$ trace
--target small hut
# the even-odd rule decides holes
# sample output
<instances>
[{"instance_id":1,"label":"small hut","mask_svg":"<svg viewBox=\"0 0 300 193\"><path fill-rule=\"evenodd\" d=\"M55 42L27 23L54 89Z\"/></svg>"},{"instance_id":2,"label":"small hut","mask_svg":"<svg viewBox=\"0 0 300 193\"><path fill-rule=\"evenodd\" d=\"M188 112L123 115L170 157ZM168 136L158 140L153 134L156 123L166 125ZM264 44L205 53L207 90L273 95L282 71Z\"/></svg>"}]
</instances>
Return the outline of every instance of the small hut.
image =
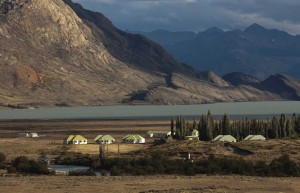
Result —
<instances>
[{"instance_id":1,"label":"small hut","mask_svg":"<svg viewBox=\"0 0 300 193\"><path fill-rule=\"evenodd\" d=\"M172 132L171 134L171 131L148 131L146 134L147 137L162 139L165 139L171 136Z\"/></svg>"},{"instance_id":2,"label":"small hut","mask_svg":"<svg viewBox=\"0 0 300 193\"><path fill-rule=\"evenodd\" d=\"M198 130L196 130L194 129L191 133L191 135L190 136L186 136L185 135L184 140L199 140L199 134Z\"/></svg>"},{"instance_id":3,"label":"small hut","mask_svg":"<svg viewBox=\"0 0 300 193\"><path fill-rule=\"evenodd\" d=\"M71 135L69 136L63 140L63 143L66 144L77 144L75 145L87 144L87 139L80 135Z\"/></svg>"},{"instance_id":4,"label":"small hut","mask_svg":"<svg viewBox=\"0 0 300 193\"><path fill-rule=\"evenodd\" d=\"M122 139L123 143L133 143L131 144L140 143L145 143L145 138L144 138L141 136L137 134L130 134L128 135L127 135L123 138Z\"/></svg>"},{"instance_id":5,"label":"small hut","mask_svg":"<svg viewBox=\"0 0 300 193\"><path fill-rule=\"evenodd\" d=\"M110 135L99 135L94 139L94 143L97 144L111 144L115 142L115 139Z\"/></svg>"}]
</instances>

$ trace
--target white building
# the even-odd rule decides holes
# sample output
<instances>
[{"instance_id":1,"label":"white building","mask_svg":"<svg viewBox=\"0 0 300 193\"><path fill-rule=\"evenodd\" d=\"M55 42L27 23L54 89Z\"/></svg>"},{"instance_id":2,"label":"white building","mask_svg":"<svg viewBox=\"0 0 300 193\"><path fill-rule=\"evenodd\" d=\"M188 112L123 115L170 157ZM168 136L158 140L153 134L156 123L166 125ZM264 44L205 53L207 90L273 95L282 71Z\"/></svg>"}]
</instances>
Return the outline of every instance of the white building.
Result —
<instances>
[{"instance_id":1,"label":"white building","mask_svg":"<svg viewBox=\"0 0 300 193\"><path fill-rule=\"evenodd\" d=\"M99 135L94 139L94 143L99 144L111 144L115 142L115 139L110 135Z\"/></svg>"},{"instance_id":2,"label":"white building","mask_svg":"<svg viewBox=\"0 0 300 193\"><path fill-rule=\"evenodd\" d=\"M63 140L63 143L66 144L79 144L77 145L82 144L87 144L87 139L80 135L71 135L69 136Z\"/></svg>"},{"instance_id":3,"label":"white building","mask_svg":"<svg viewBox=\"0 0 300 193\"><path fill-rule=\"evenodd\" d=\"M123 138L122 139L123 143L134 143L132 144L137 143L145 143L145 138L142 137L142 136L135 134L134 135L130 134L131 135L128 135Z\"/></svg>"},{"instance_id":4,"label":"white building","mask_svg":"<svg viewBox=\"0 0 300 193\"><path fill-rule=\"evenodd\" d=\"M146 135L149 137L157 138L162 139L164 139L170 136L171 136L171 131L148 131Z\"/></svg>"}]
</instances>

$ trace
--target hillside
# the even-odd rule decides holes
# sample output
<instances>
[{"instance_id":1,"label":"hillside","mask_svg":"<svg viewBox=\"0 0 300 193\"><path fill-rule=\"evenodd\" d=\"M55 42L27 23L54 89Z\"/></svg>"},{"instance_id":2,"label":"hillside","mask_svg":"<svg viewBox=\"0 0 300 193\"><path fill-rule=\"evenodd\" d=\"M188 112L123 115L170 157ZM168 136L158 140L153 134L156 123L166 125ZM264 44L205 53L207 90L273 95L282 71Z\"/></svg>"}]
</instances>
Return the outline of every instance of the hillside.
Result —
<instances>
[{"instance_id":1,"label":"hillside","mask_svg":"<svg viewBox=\"0 0 300 193\"><path fill-rule=\"evenodd\" d=\"M170 40L174 44L169 44L165 42L163 36L166 38L176 38L175 34L180 33L178 32L160 33L159 36L157 31L150 33L142 33L142 34L159 43L169 51L178 61L187 63L200 70L211 70L221 75L234 72L242 72L253 76L260 79L264 79L274 74L281 74L283 73L300 79L300 54L300 36L291 35L285 32L274 29L267 29L257 24L254 24L243 30L224 31L215 27L198 33L195 37L191 35L192 39L183 39L179 42L175 42L174 40Z\"/></svg>"},{"instance_id":2,"label":"hillside","mask_svg":"<svg viewBox=\"0 0 300 193\"><path fill-rule=\"evenodd\" d=\"M230 87L226 81L211 72L200 72L185 64L179 63L159 45L140 35L133 35L119 30L102 14L87 10L69 0L0 0L0 45L1 67L0 101L2 106L17 107L77 106L142 103L149 104L184 104L235 101L249 101L283 99L279 95L248 86L238 87Z\"/></svg>"},{"instance_id":3,"label":"hillside","mask_svg":"<svg viewBox=\"0 0 300 193\"><path fill-rule=\"evenodd\" d=\"M232 85L237 86L244 85L257 86L255 85L260 84L261 81L252 76L248 74L246 74L239 72L235 72L227 74L221 77Z\"/></svg>"}]
</instances>

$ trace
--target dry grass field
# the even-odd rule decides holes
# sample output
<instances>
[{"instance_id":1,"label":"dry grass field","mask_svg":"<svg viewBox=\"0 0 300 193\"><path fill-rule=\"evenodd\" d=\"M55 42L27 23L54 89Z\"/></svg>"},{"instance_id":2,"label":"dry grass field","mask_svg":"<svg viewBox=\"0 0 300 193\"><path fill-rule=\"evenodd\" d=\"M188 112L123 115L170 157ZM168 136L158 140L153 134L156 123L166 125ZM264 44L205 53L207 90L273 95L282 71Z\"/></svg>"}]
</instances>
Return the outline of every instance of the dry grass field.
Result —
<instances>
[{"instance_id":1,"label":"dry grass field","mask_svg":"<svg viewBox=\"0 0 300 193\"><path fill-rule=\"evenodd\" d=\"M121 177L83 177L61 176L30 176L8 177L0 177L0 182L1 192L10 193L20 192L29 193L61 193L78 192L82 193L89 192L102 192L125 193L210 193L214 192L219 193L298 193L300 188L300 178L268 178L239 176L210 176L200 175L192 177L180 176L141 176L137 177L133 176Z\"/></svg>"}]
</instances>

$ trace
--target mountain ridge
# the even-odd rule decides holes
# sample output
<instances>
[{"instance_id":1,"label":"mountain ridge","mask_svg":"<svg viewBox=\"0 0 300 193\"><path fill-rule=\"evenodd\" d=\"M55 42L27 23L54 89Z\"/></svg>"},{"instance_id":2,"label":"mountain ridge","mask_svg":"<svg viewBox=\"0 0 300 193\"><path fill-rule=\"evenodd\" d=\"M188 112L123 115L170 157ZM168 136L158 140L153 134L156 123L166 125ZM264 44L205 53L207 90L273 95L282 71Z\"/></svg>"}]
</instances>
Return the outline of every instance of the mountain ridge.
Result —
<instances>
[{"instance_id":1,"label":"mountain ridge","mask_svg":"<svg viewBox=\"0 0 300 193\"><path fill-rule=\"evenodd\" d=\"M179 61L187 63L199 70L211 70L220 75L222 75L233 72L242 72L257 77L255 78L264 79L273 74L286 74L300 79L300 46L299 48L300 40L299 35L291 35L283 31L275 29L268 29L258 24L253 24L244 30L238 30L224 31L215 27L199 32L196 36L191 39L170 45L167 45L158 39L152 39L160 43L164 47ZM151 39L151 33L145 33L145 35Z\"/></svg>"},{"instance_id":2,"label":"mountain ridge","mask_svg":"<svg viewBox=\"0 0 300 193\"><path fill-rule=\"evenodd\" d=\"M179 63L159 45L142 36L129 34L116 28L103 14L86 10L81 6L69 0L0 0L0 46L1 67L0 86L0 105L16 107L83 106L127 104L141 103L146 104L187 104L238 101L277 100L284 99L278 94L248 86L232 87L224 80L212 72L201 72L184 63Z\"/></svg>"}]
</instances>

